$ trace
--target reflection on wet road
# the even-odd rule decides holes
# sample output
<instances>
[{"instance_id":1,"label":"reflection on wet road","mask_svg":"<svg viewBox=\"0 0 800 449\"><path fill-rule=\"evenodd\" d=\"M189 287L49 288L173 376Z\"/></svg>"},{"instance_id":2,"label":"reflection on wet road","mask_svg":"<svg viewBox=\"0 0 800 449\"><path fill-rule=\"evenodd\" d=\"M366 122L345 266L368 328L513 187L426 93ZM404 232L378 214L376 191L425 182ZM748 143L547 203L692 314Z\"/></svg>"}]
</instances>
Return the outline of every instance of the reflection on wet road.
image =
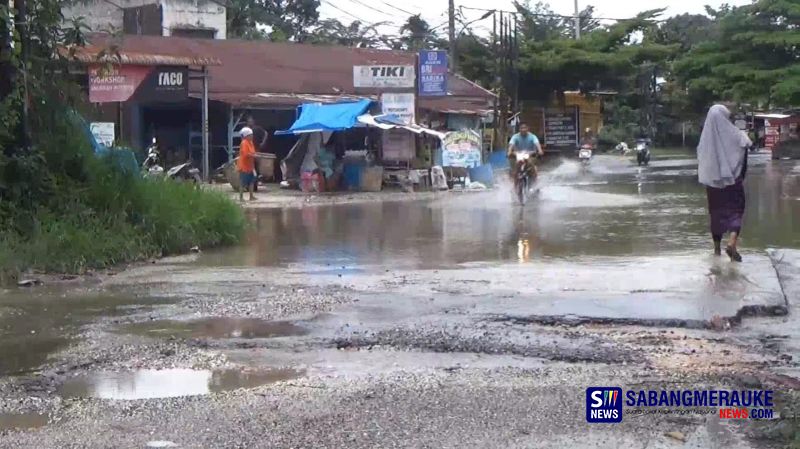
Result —
<instances>
[{"instance_id":1,"label":"reflection on wet road","mask_svg":"<svg viewBox=\"0 0 800 449\"><path fill-rule=\"evenodd\" d=\"M447 195L433 202L385 203L261 211L253 216L255 227L246 244L237 248L208 253L200 260L203 265L243 266L307 265L340 267L383 266L418 268L448 267L460 263L484 261L520 261L577 256L640 256L703 251L709 250L705 193L696 180L696 161L688 158L654 161L650 167L638 168L627 159L611 156L598 156L587 173L576 162L563 161L543 175L541 192L536 201L523 210L515 205L505 188L489 192ZM742 244L745 249L800 247L800 234L794 227L800 223L800 172L793 162L777 162L760 155L753 156L747 182L748 205Z\"/></svg>"}]
</instances>

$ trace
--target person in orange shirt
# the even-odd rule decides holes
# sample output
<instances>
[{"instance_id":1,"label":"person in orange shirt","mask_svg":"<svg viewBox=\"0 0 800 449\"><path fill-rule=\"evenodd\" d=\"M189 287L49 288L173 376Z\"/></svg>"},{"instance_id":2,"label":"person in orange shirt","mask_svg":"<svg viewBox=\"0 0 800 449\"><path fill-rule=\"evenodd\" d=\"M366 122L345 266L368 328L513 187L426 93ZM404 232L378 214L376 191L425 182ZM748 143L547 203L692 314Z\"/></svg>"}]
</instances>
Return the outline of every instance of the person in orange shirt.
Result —
<instances>
[{"instance_id":1,"label":"person in orange shirt","mask_svg":"<svg viewBox=\"0 0 800 449\"><path fill-rule=\"evenodd\" d=\"M240 201L245 200L243 195L246 188L249 192L249 197L250 201L255 201L254 190L256 181L255 168L255 161L256 153L253 141L253 130L248 127L243 127L240 133L242 138L237 165L237 169L239 173L240 183L239 193Z\"/></svg>"}]
</instances>

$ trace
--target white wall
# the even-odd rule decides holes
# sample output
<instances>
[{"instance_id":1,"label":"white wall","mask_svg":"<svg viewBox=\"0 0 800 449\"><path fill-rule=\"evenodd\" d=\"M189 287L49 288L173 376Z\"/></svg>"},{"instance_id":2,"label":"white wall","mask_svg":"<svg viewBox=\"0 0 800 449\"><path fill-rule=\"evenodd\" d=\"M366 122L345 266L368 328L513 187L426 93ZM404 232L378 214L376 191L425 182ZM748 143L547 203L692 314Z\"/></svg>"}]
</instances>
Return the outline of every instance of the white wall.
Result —
<instances>
[{"instance_id":1,"label":"white wall","mask_svg":"<svg viewBox=\"0 0 800 449\"><path fill-rule=\"evenodd\" d=\"M164 35L169 35L171 28L190 28L194 27L211 28L217 30L215 37L217 39L225 39L226 35L226 17L225 8L214 2L198 0L194 1L178 0L162 0L163 10L163 24L165 28Z\"/></svg>"},{"instance_id":2,"label":"white wall","mask_svg":"<svg viewBox=\"0 0 800 449\"><path fill-rule=\"evenodd\" d=\"M112 29L121 30L123 23L123 11L115 5L122 7L135 7L150 4L161 4L163 12L163 35L168 36L171 28L189 28L193 27L212 28L217 30L215 38L224 40L226 36L226 12L223 6L208 0L115 0L110 3L103 0L95 0L84 3L80 3L64 8L63 12L66 19L82 16L89 27L94 31L102 31Z\"/></svg>"}]
</instances>

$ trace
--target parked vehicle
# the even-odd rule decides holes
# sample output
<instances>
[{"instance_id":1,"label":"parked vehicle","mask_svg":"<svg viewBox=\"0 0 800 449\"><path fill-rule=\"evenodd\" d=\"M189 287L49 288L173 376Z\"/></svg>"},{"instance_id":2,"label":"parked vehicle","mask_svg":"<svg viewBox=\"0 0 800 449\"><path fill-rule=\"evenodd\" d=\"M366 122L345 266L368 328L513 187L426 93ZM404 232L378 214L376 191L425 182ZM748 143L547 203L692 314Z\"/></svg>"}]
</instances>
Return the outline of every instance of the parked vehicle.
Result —
<instances>
[{"instance_id":1,"label":"parked vehicle","mask_svg":"<svg viewBox=\"0 0 800 449\"><path fill-rule=\"evenodd\" d=\"M520 204L524 206L526 203L531 191L531 187L536 179L536 172L534 168L534 157L531 153L523 152L516 152L515 155L517 167L516 166L515 193Z\"/></svg>"},{"instance_id":2,"label":"parked vehicle","mask_svg":"<svg viewBox=\"0 0 800 449\"><path fill-rule=\"evenodd\" d=\"M637 163L639 166L644 165L648 165L650 161L651 156L650 149L650 139L637 139L636 144L637 159Z\"/></svg>"},{"instance_id":3,"label":"parked vehicle","mask_svg":"<svg viewBox=\"0 0 800 449\"><path fill-rule=\"evenodd\" d=\"M785 159L800 159L800 139L790 139L779 142L773 149L771 153L774 160Z\"/></svg>"},{"instance_id":4,"label":"parked vehicle","mask_svg":"<svg viewBox=\"0 0 800 449\"><path fill-rule=\"evenodd\" d=\"M161 165L161 157L158 148L157 142L154 137L151 144L147 150L147 155L142 165L142 170L145 176L154 177L163 175L164 171L163 167Z\"/></svg>"},{"instance_id":5,"label":"parked vehicle","mask_svg":"<svg viewBox=\"0 0 800 449\"><path fill-rule=\"evenodd\" d=\"M592 158L594 151L594 147L590 144L583 144L578 151L578 157L581 162L584 166L588 166Z\"/></svg>"},{"instance_id":6,"label":"parked vehicle","mask_svg":"<svg viewBox=\"0 0 800 449\"><path fill-rule=\"evenodd\" d=\"M200 170L194 167L191 161L190 161L171 168L167 173L166 178L181 181L190 181L196 184L202 184L202 179L200 175Z\"/></svg>"}]
</instances>

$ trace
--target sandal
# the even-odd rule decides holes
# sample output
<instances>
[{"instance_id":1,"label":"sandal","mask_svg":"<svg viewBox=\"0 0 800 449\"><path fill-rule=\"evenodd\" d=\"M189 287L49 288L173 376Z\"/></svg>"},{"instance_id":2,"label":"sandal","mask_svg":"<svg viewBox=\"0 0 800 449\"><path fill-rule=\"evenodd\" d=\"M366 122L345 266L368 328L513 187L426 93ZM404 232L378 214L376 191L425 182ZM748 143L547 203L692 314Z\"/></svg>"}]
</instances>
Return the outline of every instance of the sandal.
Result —
<instances>
[{"instance_id":1,"label":"sandal","mask_svg":"<svg viewBox=\"0 0 800 449\"><path fill-rule=\"evenodd\" d=\"M742 257L739 253L736 248L727 245L726 249L726 253L730 258L732 262L742 262Z\"/></svg>"}]
</instances>

